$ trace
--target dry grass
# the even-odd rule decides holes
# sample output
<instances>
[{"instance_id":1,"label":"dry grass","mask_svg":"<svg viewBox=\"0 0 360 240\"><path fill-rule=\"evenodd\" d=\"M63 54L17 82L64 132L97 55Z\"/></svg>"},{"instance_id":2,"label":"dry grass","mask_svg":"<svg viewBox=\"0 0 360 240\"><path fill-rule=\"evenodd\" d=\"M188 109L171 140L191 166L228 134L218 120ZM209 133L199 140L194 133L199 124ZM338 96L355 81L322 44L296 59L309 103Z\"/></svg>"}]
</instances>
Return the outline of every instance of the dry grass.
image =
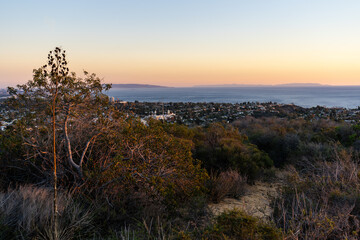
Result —
<instances>
[{"instance_id":1,"label":"dry grass","mask_svg":"<svg viewBox=\"0 0 360 240\"><path fill-rule=\"evenodd\" d=\"M112 235L105 239L107 239L131 240L143 239L146 240L158 240L177 239L181 239L177 237L178 231L173 228L169 222L164 221L159 218L155 221L153 217L150 221L143 220L142 222L138 222L137 226L126 225L118 231L113 232ZM99 238L92 238L95 239L104 239L99 236Z\"/></svg>"},{"instance_id":2,"label":"dry grass","mask_svg":"<svg viewBox=\"0 0 360 240\"><path fill-rule=\"evenodd\" d=\"M2 226L16 231L16 236L19 238L30 239L28 238L53 239L53 220L52 216L53 202L53 195L50 189L31 186L21 186L16 189L10 189L5 193L0 193L0 223ZM60 239L72 239L78 231L82 231L87 228L90 229L91 215L89 211L84 211L76 204L74 202L69 194L61 193L58 196L59 221L58 228Z\"/></svg>"},{"instance_id":3,"label":"dry grass","mask_svg":"<svg viewBox=\"0 0 360 240\"><path fill-rule=\"evenodd\" d=\"M276 218L278 226L282 228L288 236L288 239L358 239L360 234L360 200L360 191L359 164L352 158L351 154L344 152L337 152L334 156L334 161L330 162L323 161L308 165L306 170L300 174L295 168L290 169L292 173L287 182L288 186L284 189L283 198L277 205Z\"/></svg>"}]
</instances>

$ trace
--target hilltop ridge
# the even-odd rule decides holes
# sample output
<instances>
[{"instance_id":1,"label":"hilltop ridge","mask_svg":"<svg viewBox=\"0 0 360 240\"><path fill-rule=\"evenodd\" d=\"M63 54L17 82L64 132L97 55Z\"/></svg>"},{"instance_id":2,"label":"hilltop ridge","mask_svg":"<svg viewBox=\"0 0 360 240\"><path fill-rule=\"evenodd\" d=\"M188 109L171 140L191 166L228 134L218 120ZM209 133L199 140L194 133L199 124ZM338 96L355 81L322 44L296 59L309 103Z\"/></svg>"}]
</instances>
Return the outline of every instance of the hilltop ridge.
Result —
<instances>
[{"instance_id":1,"label":"hilltop ridge","mask_svg":"<svg viewBox=\"0 0 360 240\"><path fill-rule=\"evenodd\" d=\"M233 87L231 88L236 87L315 87L328 86L332 86L330 85L325 85L317 83L287 83L285 84L276 84L272 85L258 84L229 84L211 85L194 85L193 87L197 88L198 87Z\"/></svg>"},{"instance_id":2,"label":"hilltop ridge","mask_svg":"<svg viewBox=\"0 0 360 240\"><path fill-rule=\"evenodd\" d=\"M112 84L112 88L169 88L171 87L157 85L141 84Z\"/></svg>"}]
</instances>

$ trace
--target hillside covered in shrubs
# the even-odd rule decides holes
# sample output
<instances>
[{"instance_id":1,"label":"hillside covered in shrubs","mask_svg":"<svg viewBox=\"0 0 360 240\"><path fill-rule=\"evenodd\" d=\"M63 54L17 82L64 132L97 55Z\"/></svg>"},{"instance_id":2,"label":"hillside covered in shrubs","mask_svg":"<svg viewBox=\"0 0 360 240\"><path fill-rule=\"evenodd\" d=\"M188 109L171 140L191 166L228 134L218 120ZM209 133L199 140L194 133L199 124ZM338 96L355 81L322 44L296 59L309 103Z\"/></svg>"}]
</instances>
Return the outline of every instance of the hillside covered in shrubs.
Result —
<instances>
[{"instance_id":1,"label":"hillside covered in shrubs","mask_svg":"<svg viewBox=\"0 0 360 240\"><path fill-rule=\"evenodd\" d=\"M360 232L360 174L359 169L360 125L333 120L291 119L272 117L243 117L229 123L219 122L192 127L150 119L145 123L138 118L118 110L104 93L111 86L103 84L96 75L85 72L81 78L70 72L67 66L65 51L57 48L50 52L46 65L34 71L33 80L16 88L9 88L10 97L2 103L2 120L10 123L0 133L0 239L358 239ZM277 199L272 199L273 213L270 220L258 219L239 209L225 212L216 216L212 215L207 206L213 202L221 202L225 197L240 198L246 193L246 186L261 182L277 182L279 172L285 177Z\"/></svg>"}]
</instances>

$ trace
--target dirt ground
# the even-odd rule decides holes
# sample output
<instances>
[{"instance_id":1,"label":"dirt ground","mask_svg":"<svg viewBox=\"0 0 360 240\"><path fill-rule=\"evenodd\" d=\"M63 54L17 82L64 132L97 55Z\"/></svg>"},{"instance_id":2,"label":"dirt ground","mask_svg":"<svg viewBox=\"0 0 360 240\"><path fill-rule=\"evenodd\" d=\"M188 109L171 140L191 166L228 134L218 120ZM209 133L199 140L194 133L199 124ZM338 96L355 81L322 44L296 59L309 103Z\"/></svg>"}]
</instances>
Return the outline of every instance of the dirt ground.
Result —
<instances>
[{"instance_id":1,"label":"dirt ground","mask_svg":"<svg viewBox=\"0 0 360 240\"><path fill-rule=\"evenodd\" d=\"M271 183L265 182L257 182L253 185L249 186L244 196L243 196L238 199L230 198L226 198L217 204L213 203L208 206L211 212L216 216L227 210L238 209L242 210L248 214L255 217L259 218L265 221L269 221L273 212L273 208L272 204L274 199L276 199L280 195L283 184L283 174L279 172L275 181Z\"/></svg>"}]
</instances>

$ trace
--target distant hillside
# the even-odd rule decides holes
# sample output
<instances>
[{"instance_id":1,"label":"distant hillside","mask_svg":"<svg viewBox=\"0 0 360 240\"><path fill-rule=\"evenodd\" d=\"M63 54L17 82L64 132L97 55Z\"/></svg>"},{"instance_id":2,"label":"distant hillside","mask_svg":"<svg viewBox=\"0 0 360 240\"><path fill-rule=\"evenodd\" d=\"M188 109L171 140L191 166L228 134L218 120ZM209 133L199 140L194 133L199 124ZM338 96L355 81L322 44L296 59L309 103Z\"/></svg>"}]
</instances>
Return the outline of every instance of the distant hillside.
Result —
<instances>
[{"instance_id":1,"label":"distant hillside","mask_svg":"<svg viewBox=\"0 0 360 240\"><path fill-rule=\"evenodd\" d=\"M225 88L242 87L257 87L272 86L270 85L260 85L244 84L222 84L218 85L195 85L192 87L199 88L204 88L202 87L209 88L220 88L224 87Z\"/></svg>"},{"instance_id":2,"label":"distant hillside","mask_svg":"<svg viewBox=\"0 0 360 240\"><path fill-rule=\"evenodd\" d=\"M112 88L170 88L166 86L153 85L143 84L142 84L112 84Z\"/></svg>"},{"instance_id":3,"label":"distant hillside","mask_svg":"<svg viewBox=\"0 0 360 240\"><path fill-rule=\"evenodd\" d=\"M286 84L279 84L274 86L287 87L314 87L327 86L331 86L329 85L325 85L317 83L290 83Z\"/></svg>"},{"instance_id":4,"label":"distant hillside","mask_svg":"<svg viewBox=\"0 0 360 240\"><path fill-rule=\"evenodd\" d=\"M196 85L192 87L214 87L218 88L225 87L232 87L230 88L237 87L314 87L327 86L331 86L329 85L324 85L316 83L290 83L286 84L282 84L270 85L265 85L257 84L259 85L251 84L231 84L213 85Z\"/></svg>"}]
</instances>

